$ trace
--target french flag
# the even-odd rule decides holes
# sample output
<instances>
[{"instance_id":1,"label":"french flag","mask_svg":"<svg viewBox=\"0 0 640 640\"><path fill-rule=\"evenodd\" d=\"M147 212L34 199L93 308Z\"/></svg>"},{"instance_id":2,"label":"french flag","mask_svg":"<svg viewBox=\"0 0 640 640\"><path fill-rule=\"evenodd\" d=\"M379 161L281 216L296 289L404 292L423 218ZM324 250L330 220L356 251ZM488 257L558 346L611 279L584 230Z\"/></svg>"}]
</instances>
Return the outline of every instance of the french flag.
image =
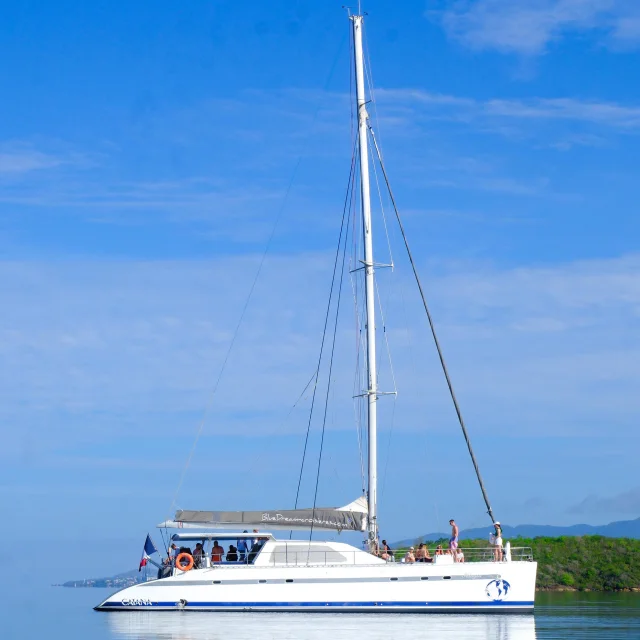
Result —
<instances>
[{"instance_id":1,"label":"french flag","mask_svg":"<svg viewBox=\"0 0 640 640\"><path fill-rule=\"evenodd\" d=\"M143 567L147 565L147 560L152 554L158 552L150 537L148 533L147 535L143 550L143 552L139 567L139 572Z\"/></svg>"}]
</instances>

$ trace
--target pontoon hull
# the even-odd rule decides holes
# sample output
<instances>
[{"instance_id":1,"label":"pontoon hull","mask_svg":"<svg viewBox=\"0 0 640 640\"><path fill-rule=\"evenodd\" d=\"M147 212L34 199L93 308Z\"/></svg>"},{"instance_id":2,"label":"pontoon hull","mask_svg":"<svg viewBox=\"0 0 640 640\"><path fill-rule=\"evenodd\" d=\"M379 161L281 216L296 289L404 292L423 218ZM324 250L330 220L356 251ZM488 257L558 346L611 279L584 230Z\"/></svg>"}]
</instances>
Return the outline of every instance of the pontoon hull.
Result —
<instances>
[{"instance_id":1,"label":"pontoon hull","mask_svg":"<svg viewBox=\"0 0 640 640\"><path fill-rule=\"evenodd\" d=\"M99 611L170 610L226 611L364 612L466 612L508 612L513 613L532 612L534 605L536 562L491 563L483 562L440 566L426 564L406 565L398 563L356 567L218 567L193 571L160 580L140 584L118 591L95 608Z\"/></svg>"}]
</instances>

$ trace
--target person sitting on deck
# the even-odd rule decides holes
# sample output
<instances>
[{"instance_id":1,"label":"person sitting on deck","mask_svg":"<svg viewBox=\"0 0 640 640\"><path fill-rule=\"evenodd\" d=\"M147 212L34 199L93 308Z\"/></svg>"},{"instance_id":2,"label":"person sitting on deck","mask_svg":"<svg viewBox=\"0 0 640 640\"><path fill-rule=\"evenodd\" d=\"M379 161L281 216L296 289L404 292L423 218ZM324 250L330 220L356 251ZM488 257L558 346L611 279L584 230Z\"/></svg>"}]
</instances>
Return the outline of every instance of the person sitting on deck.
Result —
<instances>
[{"instance_id":1,"label":"person sitting on deck","mask_svg":"<svg viewBox=\"0 0 640 640\"><path fill-rule=\"evenodd\" d=\"M393 553L388 544L386 540L383 539L381 548L380 557L387 561L393 560Z\"/></svg>"},{"instance_id":2,"label":"person sitting on deck","mask_svg":"<svg viewBox=\"0 0 640 640\"><path fill-rule=\"evenodd\" d=\"M414 555L414 548L415 547L411 546L406 553L404 558L404 562L407 563L415 563L416 559Z\"/></svg>"},{"instance_id":3,"label":"person sitting on deck","mask_svg":"<svg viewBox=\"0 0 640 640\"><path fill-rule=\"evenodd\" d=\"M464 554L461 548L457 548L455 552L454 557L454 561L458 563L463 563L464 561Z\"/></svg>"},{"instance_id":4,"label":"person sitting on deck","mask_svg":"<svg viewBox=\"0 0 640 640\"><path fill-rule=\"evenodd\" d=\"M171 564L175 565L175 560L179 553L180 552L178 547L175 543L171 543L168 553L169 560Z\"/></svg>"},{"instance_id":5,"label":"person sitting on deck","mask_svg":"<svg viewBox=\"0 0 640 640\"><path fill-rule=\"evenodd\" d=\"M212 563L222 563L222 558L224 554L224 547L220 546L218 540L214 540L214 545L212 549L212 553L211 558Z\"/></svg>"},{"instance_id":6,"label":"person sitting on deck","mask_svg":"<svg viewBox=\"0 0 640 640\"><path fill-rule=\"evenodd\" d=\"M420 543L417 550L416 549L415 558L416 562L425 562L426 554L426 548L424 544L425 543Z\"/></svg>"},{"instance_id":7,"label":"person sitting on deck","mask_svg":"<svg viewBox=\"0 0 640 640\"><path fill-rule=\"evenodd\" d=\"M170 556L164 558L162 564L158 569L157 578L160 579L171 576L172 574L172 560Z\"/></svg>"},{"instance_id":8,"label":"person sitting on deck","mask_svg":"<svg viewBox=\"0 0 640 640\"><path fill-rule=\"evenodd\" d=\"M237 562L238 560L238 554L237 549L234 545L230 545L229 550L226 556L226 561L231 562Z\"/></svg>"},{"instance_id":9,"label":"person sitting on deck","mask_svg":"<svg viewBox=\"0 0 640 640\"><path fill-rule=\"evenodd\" d=\"M444 555L444 551L443 550L442 545L438 545L436 549L435 554L436 556L440 555Z\"/></svg>"}]
</instances>

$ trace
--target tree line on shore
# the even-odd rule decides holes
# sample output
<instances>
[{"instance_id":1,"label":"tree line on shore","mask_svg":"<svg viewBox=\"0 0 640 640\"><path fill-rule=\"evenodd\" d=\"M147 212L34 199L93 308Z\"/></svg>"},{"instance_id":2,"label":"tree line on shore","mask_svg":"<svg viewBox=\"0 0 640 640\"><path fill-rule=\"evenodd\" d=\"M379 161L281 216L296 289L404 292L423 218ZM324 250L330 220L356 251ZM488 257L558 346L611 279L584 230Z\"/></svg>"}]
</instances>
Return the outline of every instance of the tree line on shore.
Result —
<instances>
[{"instance_id":1,"label":"tree line on shore","mask_svg":"<svg viewBox=\"0 0 640 640\"><path fill-rule=\"evenodd\" d=\"M531 547L534 559L538 564L536 589L541 590L619 591L640 590L640 540L628 538L613 538L596 535L594 536L571 536L524 538L510 538L511 547ZM463 549L490 549L488 540L473 539L461 541L459 546ZM417 539L415 545L424 542L431 550L440 544L446 549L448 541L444 539L430 541ZM396 551L396 559L400 559L407 549L401 548Z\"/></svg>"}]
</instances>

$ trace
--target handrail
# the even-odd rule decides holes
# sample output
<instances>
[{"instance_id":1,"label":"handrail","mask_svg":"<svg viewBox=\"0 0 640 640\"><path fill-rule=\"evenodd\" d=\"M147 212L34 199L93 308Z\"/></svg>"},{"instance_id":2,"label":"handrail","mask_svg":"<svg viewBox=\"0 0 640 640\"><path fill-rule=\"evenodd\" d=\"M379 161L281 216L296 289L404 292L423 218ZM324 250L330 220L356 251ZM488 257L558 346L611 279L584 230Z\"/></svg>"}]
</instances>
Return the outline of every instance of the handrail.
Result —
<instances>
[{"instance_id":1,"label":"handrail","mask_svg":"<svg viewBox=\"0 0 640 640\"><path fill-rule=\"evenodd\" d=\"M224 559L220 562L212 562L210 557L203 557L200 566L193 568L210 569L218 567L245 567L284 566L289 567L365 565L385 566L380 560L386 558L360 550L325 549L321 550L302 547L298 544L291 544L284 541L273 549L262 549L259 555L249 563L246 555L244 561L233 562ZM414 564L453 565L464 563L493 563L533 561L533 553L531 547L508 547L497 555L495 546L472 548L461 547L463 558L457 558L447 549L427 548L427 558L417 558ZM407 548L389 552L386 564L401 565L412 565L407 556ZM255 564L259 556L260 561Z\"/></svg>"},{"instance_id":2,"label":"handrail","mask_svg":"<svg viewBox=\"0 0 640 640\"><path fill-rule=\"evenodd\" d=\"M301 550L293 550L286 548L282 550L269 550L264 553L270 566L348 565L364 565L373 564L380 566L380 562L372 562L373 558L381 558L365 552L357 551L331 550L327 551ZM513 547L498 560L495 553L495 547L484 547L480 548L462 548L464 558L459 561L447 550L428 550L428 556L424 559L417 559L415 563L450 564L485 562L502 562L533 561L532 549L528 547ZM414 564L411 562L405 562L405 554L401 552L391 552L386 563L403 564Z\"/></svg>"}]
</instances>

